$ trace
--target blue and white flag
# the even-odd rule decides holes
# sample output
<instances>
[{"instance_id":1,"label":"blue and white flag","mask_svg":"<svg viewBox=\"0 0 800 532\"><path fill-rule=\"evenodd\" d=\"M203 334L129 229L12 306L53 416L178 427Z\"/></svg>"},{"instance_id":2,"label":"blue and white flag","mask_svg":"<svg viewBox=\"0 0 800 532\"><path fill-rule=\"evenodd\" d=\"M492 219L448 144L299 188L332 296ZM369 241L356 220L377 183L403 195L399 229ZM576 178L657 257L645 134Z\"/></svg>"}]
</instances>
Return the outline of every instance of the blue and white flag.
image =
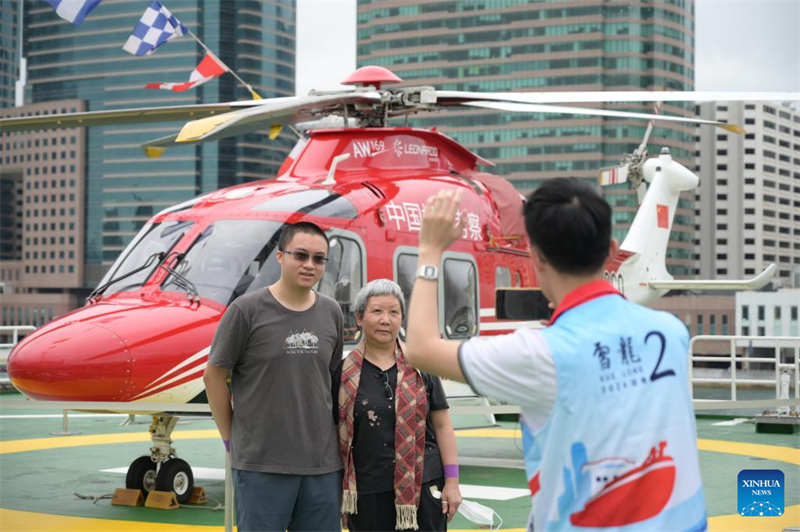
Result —
<instances>
[{"instance_id":1,"label":"blue and white flag","mask_svg":"<svg viewBox=\"0 0 800 532\"><path fill-rule=\"evenodd\" d=\"M76 25L82 24L87 15L102 1L100 0L45 0L55 11L58 16Z\"/></svg>"},{"instance_id":2,"label":"blue and white flag","mask_svg":"<svg viewBox=\"0 0 800 532\"><path fill-rule=\"evenodd\" d=\"M146 10L123 47L125 51L137 56L151 55L156 48L174 38L182 36L188 33L187 29L166 7L156 0L152 0L149 6Z\"/></svg>"}]
</instances>

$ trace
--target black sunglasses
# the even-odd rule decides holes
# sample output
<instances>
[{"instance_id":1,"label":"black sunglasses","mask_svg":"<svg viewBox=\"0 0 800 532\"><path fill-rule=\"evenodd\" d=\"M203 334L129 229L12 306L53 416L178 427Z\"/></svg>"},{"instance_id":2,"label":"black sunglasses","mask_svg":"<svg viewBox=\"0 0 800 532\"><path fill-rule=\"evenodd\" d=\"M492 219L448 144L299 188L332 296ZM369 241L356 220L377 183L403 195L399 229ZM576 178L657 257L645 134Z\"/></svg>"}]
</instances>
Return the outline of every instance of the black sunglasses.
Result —
<instances>
[{"instance_id":1,"label":"black sunglasses","mask_svg":"<svg viewBox=\"0 0 800 532\"><path fill-rule=\"evenodd\" d=\"M282 252L290 255L294 257L294 259L304 264L311 256L314 264L320 266L324 265L328 262L328 258L321 254L316 254L312 256L309 252L305 251L299 251L279 250Z\"/></svg>"},{"instance_id":2,"label":"black sunglasses","mask_svg":"<svg viewBox=\"0 0 800 532\"><path fill-rule=\"evenodd\" d=\"M387 371L382 371L375 376L380 378L384 387L385 397L386 401L392 401L394 398L394 391L391 386L389 382L389 377Z\"/></svg>"}]
</instances>

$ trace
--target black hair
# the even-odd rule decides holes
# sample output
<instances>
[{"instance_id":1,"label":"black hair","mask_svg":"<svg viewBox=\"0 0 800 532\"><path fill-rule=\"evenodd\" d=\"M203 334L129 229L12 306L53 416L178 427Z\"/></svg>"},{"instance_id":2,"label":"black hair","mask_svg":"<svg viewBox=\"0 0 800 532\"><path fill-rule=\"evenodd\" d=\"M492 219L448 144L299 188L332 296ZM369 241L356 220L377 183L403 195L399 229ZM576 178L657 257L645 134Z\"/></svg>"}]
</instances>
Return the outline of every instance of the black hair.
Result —
<instances>
[{"instance_id":1,"label":"black hair","mask_svg":"<svg viewBox=\"0 0 800 532\"><path fill-rule=\"evenodd\" d=\"M327 236L323 230L314 223L303 221L285 227L281 233L278 245L280 251L285 251L287 246L291 242L295 234L302 233L317 235L325 239L326 243L326 246L329 246L329 241Z\"/></svg>"},{"instance_id":2,"label":"black hair","mask_svg":"<svg viewBox=\"0 0 800 532\"><path fill-rule=\"evenodd\" d=\"M596 189L586 182L573 178L555 178L546 181L530 195L523 209L526 230L531 243L545 260L561 273L576 275L586 275L594 273L601 269L608 255L611 237L611 225L612 209Z\"/></svg>"}]
</instances>

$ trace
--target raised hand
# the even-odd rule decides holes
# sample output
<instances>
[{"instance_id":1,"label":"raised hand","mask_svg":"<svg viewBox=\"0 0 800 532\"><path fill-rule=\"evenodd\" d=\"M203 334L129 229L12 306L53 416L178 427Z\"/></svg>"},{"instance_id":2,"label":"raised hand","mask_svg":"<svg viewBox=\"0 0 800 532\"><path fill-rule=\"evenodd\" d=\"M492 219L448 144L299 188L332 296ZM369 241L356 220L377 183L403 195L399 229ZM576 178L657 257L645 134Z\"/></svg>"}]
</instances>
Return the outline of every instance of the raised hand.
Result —
<instances>
[{"instance_id":1,"label":"raised hand","mask_svg":"<svg viewBox=\"0 0 800 532\"><path fill-rule=\"evenodd\" d=\"M442 253L462 235L466 220L462 217L456 225L456 215L461 202L461 191L442 190L437 194L427 199L419 239L420 252Z\"/></svg>"}]
</instances>

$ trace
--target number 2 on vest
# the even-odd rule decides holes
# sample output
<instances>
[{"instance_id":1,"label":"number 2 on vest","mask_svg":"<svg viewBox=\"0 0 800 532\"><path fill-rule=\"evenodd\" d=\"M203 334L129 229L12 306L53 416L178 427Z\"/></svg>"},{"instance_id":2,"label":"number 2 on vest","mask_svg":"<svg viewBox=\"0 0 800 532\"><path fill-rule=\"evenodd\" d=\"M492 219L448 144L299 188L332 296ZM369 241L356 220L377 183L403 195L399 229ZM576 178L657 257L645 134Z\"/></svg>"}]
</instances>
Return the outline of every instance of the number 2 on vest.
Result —
<instances>
[{"instance_id":1,"label":"number 2 on vest","mask_svg":"<svg viewBox=\"0 0 800 532\"><path fill-rule=\"evenodd\" d=\"M659 367L662 361L664 354L666 343L664 335L658 331L650 331L645 338L645 344L647 344L650 337L654 336L659 339L661 344L660 348L660 352L657 363L650 377L651 382L652 382L664 377L676 375L674 370L670 369L659 372Z\"/></svg>"}]
</instances>

